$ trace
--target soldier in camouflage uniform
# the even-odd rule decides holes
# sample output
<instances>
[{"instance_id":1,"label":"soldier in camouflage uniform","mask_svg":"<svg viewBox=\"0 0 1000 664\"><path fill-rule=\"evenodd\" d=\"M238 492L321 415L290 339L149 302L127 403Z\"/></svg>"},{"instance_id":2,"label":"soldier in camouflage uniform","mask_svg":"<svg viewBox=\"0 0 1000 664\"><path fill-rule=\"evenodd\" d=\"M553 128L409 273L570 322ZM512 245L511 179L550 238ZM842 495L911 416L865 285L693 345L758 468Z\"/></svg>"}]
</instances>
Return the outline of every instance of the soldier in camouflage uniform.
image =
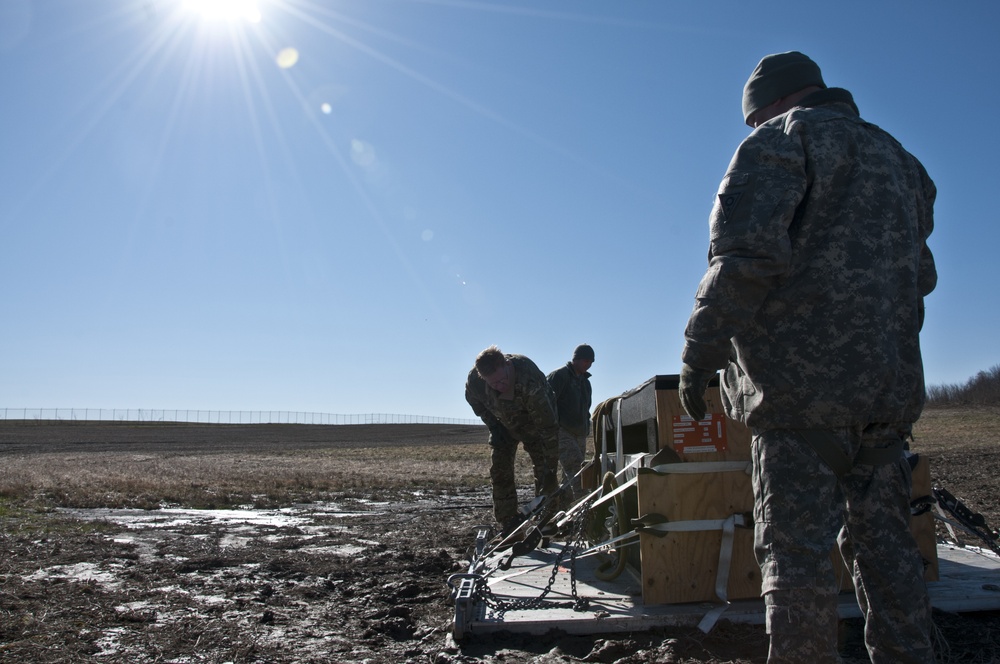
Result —
<instances>
[{"instance_id":1,"label":"soldier in camouflage uniform","mask_svg":"<svg viewBox=\"0 0 1000 664\"><path fill-rule=\"evenodd\" d=\"M555 396L559 423L559 445L560 461L563 472L564 482L578 473L585 459L587 441L590 425L590 409L592 398L592 387L589 380L591 375L588 371L595 359L593 348L587 344L581 344L574 349L572 360L549 374L547 378ZM583 492L580 479L576 478L570 486L575 499L581 498Z\"/></svg>"},{"instance_id":2,"label":"soldier in camouflage uniform","mask_svg":"<svg viewBox=\"0 0 1000 664\"><path fill-rule=\"evenodd\" d=\"M715 370L724 368L722 397L727 414L752 428L755 550L761 569L770 647L768 663L837 663L837 584L829 553L837 542L853 576L857 599L866 620L865 640L872 663L933 663L930 608L920 556L909 529L910 470L900 451L924 404L924 383L919 340L924 298L936 285L936 269L926 241L932 229L936 189L922 165L886 132L862 119L849 91L826 87L817 64L799 52L764 57L744 89L744 118L755 130L739 145L722 182L710 219L709 267L700 284L686 329L680 396L687 413L699 420L705 415L704 390Z\"/></svg>"},{"instance_id":3,"label":"soldier in camouflage uniform","mask_svg":"<svg viewBox=\"0 0 1000 664\"><path fill-rule=\"evenodd\" d=\"M494 515L498 524L503 525L514 521L517 514L517 497L514 476L514 460L516 452L517 442L506 428L492 413L486 406L486 384L474 366L468 374L465 389L465 399L487 427L489 432L488 442L491 449L491 475Z\"/></svg>"},{"instance_id":4,"label":"soldier in camouflage uniform","mask_svg":"<svg viewBox=\"0 0 1000 664\"><path fill-rule=\"evenodd\" d=\"M491 426L491 476L495 517L503 532L507 532L519 523L515 475L515 458L518 440L522 442L532 461L535 484L535 495L550 495L558 488L557 469L559 461L558 440L558 424L554 396L544 375L530 359L521 355L504 354L494 345L479 354L474 368L467 379L466 399L489 427L491 419L505 432L494 437Z\"/></svg>"}]
</instances>

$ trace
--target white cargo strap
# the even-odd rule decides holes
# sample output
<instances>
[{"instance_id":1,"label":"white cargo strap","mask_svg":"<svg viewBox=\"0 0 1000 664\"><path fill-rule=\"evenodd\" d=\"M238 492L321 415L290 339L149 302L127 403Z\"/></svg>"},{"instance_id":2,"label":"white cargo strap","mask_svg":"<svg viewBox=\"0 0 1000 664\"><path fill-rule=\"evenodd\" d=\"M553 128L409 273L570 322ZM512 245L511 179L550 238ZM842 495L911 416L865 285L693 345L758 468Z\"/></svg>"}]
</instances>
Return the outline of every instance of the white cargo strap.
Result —
<instances>
[{"instance_id":1,"label":"white cargo strap","mask_svg":"<svg viewBox=\"0 0 1000 664\"><path fill-rule=\"evenodd\" d=\"M689 462L662 464L642 469L644 473L652 472L660 475L671 474L700 474L716 472L744 472L749 475L752 470L752 461L719 461L717 462Z\"/></svg>"},{"instance_id":2,"label":"white cargo strap","mask_svg":"<svg viewBox=\"0 0 1000 664\"><path fill-rule=\"evenodd\" d=\"M699 629L705 633L709 632L729 606L728 595L728 582L732 560L735 526L750 526L743 514L734 514L726 519L718 520L696 520L650 525L650 530L666 532L678 532L722 529L722 538L715 590L717 596L723 603L709 611L698 625ZM752 461L721 461L719 462L694 462L663 464L648 468L639 469L640 473L646 474L651 472L660 475L723 472L743 472L749 475L752 473Z\"/></svg>"},{"instance_id":3,"label":"white cargo strap","mask_svg":"<svg viewBox=\"0 0 1000 664\"><path fill-rule=\"evenodd\" d=\"M635 485L636 481L635 476L632 479L622 484L615 490L605 495L601 495L603 491L603 486L599 487L583 498L578 501L571 509L566 511L564 515L556 524L561 527L570 522L571 522L584 507L592 508L605 502L621 492ZM632 461L615 474L615 478L620 478L629 470L640 464L643 460L643 456L640 455L635 457ZM595 502L588 504L593 499Z\"/></svg>"},{"instance_id":4,"label":"white cargo strap","mask_svg":"<svg viewBox=\"0 0 1000 664\"><path fill-rule=\"evenodd\" d=\"M621 546L626 546L638 543L638 537L639 533L636 529L594 545L576 554L577 559L583 558L616 548L619 543L628 542Z\"/></svg>"},{"instance_id":5,"label":"white cargo strap","mask_svg":"<svg viewBox=\"0 0 1000 664\"><path fill-rule=\"evenodd\" d=\"M686 532L716 530L721 530L722 534L715 590L716 595L723 603L707 613L697 627L707 634L729 606L728 595L728 583L732 560L736 526L746 527L750 525L750 520L743 514L734 514L725 519L705 520L691 520L672 522L652 522L661 515L647 515L635 520L641 524L636 530L641 533L652 534L658 536L671 532Z\"/></svg>"},{"instance_id":6,"label":"white cargo strap","mask_svg":"<svg viewBox=\"0 0 1000 664\"><path fill-rule=\"evenodd\" d=\"M744 515L740 514L723 519L690 520L671 522L667 521L650 523L647 519L658 515L647 515L633 521L642 525L637 528L637 532L659 536L672 532L689 532L719 530L723 530L728 522L735 517L741 526L745 520Z\"/></svg>"},{"instance_id":7,"label":"white cargo strap","mask_svg":"<svg viewBox=\"0 0 1000 664\"><path fill-rule=\"evenodd\" d=\"M720 554L716 584L716 594L723 603L709 611L703 618L697 627L704 633L708 633L714 626L721 616L730 607L727 588L730 572L735 531L736 525L745 525L743 515L731 515L724 523L722 529L723 534L720 549Z\"/></svg>"},{"instance_id":8,"label":"white cargo strap","mask_svg":"<svg viewBox=\"0 0 1000 664\"><path fill-rule=\"evenodd\" d=\"M630 488L636 484L636 478L632 478L619 486L615 489L608 493L603 495L590 506L595 507L606 502L615 496Z\"/></svg>"}]
</instances>

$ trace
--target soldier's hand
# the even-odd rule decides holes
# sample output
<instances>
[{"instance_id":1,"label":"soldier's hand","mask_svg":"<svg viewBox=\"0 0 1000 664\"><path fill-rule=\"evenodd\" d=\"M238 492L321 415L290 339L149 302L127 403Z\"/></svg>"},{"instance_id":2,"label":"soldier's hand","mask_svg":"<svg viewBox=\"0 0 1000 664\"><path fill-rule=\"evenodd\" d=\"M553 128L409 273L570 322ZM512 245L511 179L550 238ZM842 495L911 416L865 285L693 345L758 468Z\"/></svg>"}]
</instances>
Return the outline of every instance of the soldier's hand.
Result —
<instances>
[{"instance_id":1,"label":"soldier's hand","mask_svg":"<svg viewBox=\"0 0 1000 664\"><path fill-rule=\"evenodd\" d=\"M684 364L681 371L678 392L681 405L690 417L696 421L704 418L706 413L706 406L704 395L710 380L715 375L714 371L706 371Z\"/></svg>"}]
</instances>

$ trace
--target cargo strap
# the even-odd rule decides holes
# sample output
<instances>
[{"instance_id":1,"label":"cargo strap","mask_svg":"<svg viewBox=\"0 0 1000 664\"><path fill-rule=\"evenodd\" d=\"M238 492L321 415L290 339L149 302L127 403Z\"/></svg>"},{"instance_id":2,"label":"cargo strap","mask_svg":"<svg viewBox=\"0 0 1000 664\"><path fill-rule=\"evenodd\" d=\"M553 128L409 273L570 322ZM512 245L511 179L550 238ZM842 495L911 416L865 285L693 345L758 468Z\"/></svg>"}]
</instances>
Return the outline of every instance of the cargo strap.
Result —
<instances>
[{"instance_id":1,"label":"cargo strap","mask_svg":"<svg viewBox=\"0 0 1000 664\"><path fill-rule=\"evenodd\" d=\"M594 545L578 553L576 557L578 559L590 556L617 548L617 545L627 546L640 542L637 538L640 532L637 528L628 532Z\"/></svg>"},{"instance_id":2,"label":"cargo strap","mask_svg":"<svg viewBox=\"0 0 1000 664\"><path fill-rule=\"evenodd\" d=\"M715 519L670 521L661 514L650 513L631 520L636 526L636 532L662 537L671 532L691 532L717 530L725 530L731 521L733 526L748 527L752 526L752 516L748 513L730 515L727 519Z\"/></svg>"},{"instance_id":3,"label":"cargo strap","mask_svg":"<svg viewBox=\"0 0 1000 664\"><path fill-rule=\"evenodd\" d=\"M580 513L603 503L620 493L635 485L636 478L631 479L621 484L614 491L603 495L603 486L598 488L580 500L568 510L564 514L557 522L557 527L562 527L574 520ZM643 456L639 455L619 471L615 473L616 480L622 478L630 470L642 462Z\"/></svg>"},{"instance_id":4,"label":"cargo strap","mask_svg":"<svg viewBox=\"0 0 1000 664\"><path fill-rule=\"evenodd\" d=\"M670 521L660 514L647 514L633 520L637 532L661 537L671 532L685 532L715 530L722 530L722 536L716 580L715 593L722 603L708 612L697 627L707 634L730 605L728 598L728 583L732 561L735 532L736 527L752 527L752 518L750 514L734 514L725 519Z\"/></svg>"},{"instance_id":5,"label":"cargo strap","mask_svg":"<svg viewBox=\"0 0 1000 664\"><path fill-rule=\"evenodd\" d=\"M734 514L725 519L691 520L670 522L661 515L655 514L645 515L632 521L636 526L636 531L661 537L670 532L686 532L712 530L721 530L722 534L716 580L715 593L722 603L708 612L697 627L707 634L730 605L728 598L728 583L732 561L735 532L735 527L752 527L752 515L747 514ZM701 474L717 472L740 472L750 475L752 471L752 461L720 461L718 462L686 462L662 464L647 468L639 468L637 474L654 474L660 476L671 474Z\"/></svg>"},{"instance_id":6,"label":"cargo strap","mask_svg":"<svg viewBox=\"0 0 1000 664\"><path fill-rule=\"evenodd\" d=\"M668 474L702 474L716 472L744 472L749 475L752 470L752 463L748 461L720 461L718 462L686 462L662 464L650 467L642 467L637 470L637 474L655 474L661 476Z\"/></svg>"},{"instance_id":7,"label":"cargo strap","mask_svg":"<svg viewBox=\"0 0 1000 664\"><path fill-rule=\"evenodd\" d=\"M862 447L853 460L844 452L831 432L825 429L795 429L794 431L809 445L834 473L839 478L846 476L855 465L881 466L898 462L902 458L903 448L903 441L900 437L891 447L881 448Z\"/></svg>"}]
</instances>

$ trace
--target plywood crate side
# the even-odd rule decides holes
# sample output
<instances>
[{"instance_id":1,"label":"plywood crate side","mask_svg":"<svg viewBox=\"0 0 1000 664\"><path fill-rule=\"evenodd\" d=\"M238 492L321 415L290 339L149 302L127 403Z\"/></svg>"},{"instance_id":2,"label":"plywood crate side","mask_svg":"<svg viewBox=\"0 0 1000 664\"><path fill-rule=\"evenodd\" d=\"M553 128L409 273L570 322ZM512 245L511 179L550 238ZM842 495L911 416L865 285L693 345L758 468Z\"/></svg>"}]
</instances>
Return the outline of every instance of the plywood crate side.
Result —
<instances>
[{"instance_id":1,"label":"plywood crate side","mask_svg":"<svg viewBox=\"0 0 1000 664\"><path fill-rule=\"evenodd\" d=\"M706 417L698 423L691 420L681 405L676 387L656 389L657 427L660 448L672 446L684 461L722 461L750 459L750 431L746 426L725 416L719 385L715 384L706 389ZM697 439L694 443L690 438L691 434Z\"/></svg>"},{"instance_id":2,"label":"plywood crate side","mask_svg":"<svg viewBox=\"0 0 1000 664\"><path fill-rule=\"evenodd\" d=\"M643 601L648 604L718 601L716 590L720 551L723 536L721 530L673 532L659 536L645 533L640 536L640 552ZM752 511L753 499L750 478L745 473L729 471L698 474L640 474L637 484L639 515L663 515L670 522L725 519L734 514L744 514ZM734 533L732 556L726 594L730 600L758 597L760 592L760 573L753 554L753 528L738 527Z\"/></svg>"},{"instance_id":3,"label":"plywood crate side","mask_svg":"<svg viewBox=\"0 0 1000 664\"><path fill-rule=\"evenodd\" d=\"M650 534L640 535L640 563L644 603L649 604L719 601L715 591L722 532L718 531L670 532L660 537ZM725 519L731 515L753 512L753 495L750 477L744 473L731 471L699 474L640 474L637 484L638 515L659 514L673 522L690 520ZM727 586L728 600L758 598L760 591L760 573L754 556L752 528L737 528L734 537L731 566ZM933 516L926 513L912 519L911 528L925 563L925 581L938 580L938 561ZM921 457L914 471L912 498L930 494L930 473L928 460ZM841 590L853 593L853 581L836 545L830 552Z\"/></svg>"}]
</instances>

